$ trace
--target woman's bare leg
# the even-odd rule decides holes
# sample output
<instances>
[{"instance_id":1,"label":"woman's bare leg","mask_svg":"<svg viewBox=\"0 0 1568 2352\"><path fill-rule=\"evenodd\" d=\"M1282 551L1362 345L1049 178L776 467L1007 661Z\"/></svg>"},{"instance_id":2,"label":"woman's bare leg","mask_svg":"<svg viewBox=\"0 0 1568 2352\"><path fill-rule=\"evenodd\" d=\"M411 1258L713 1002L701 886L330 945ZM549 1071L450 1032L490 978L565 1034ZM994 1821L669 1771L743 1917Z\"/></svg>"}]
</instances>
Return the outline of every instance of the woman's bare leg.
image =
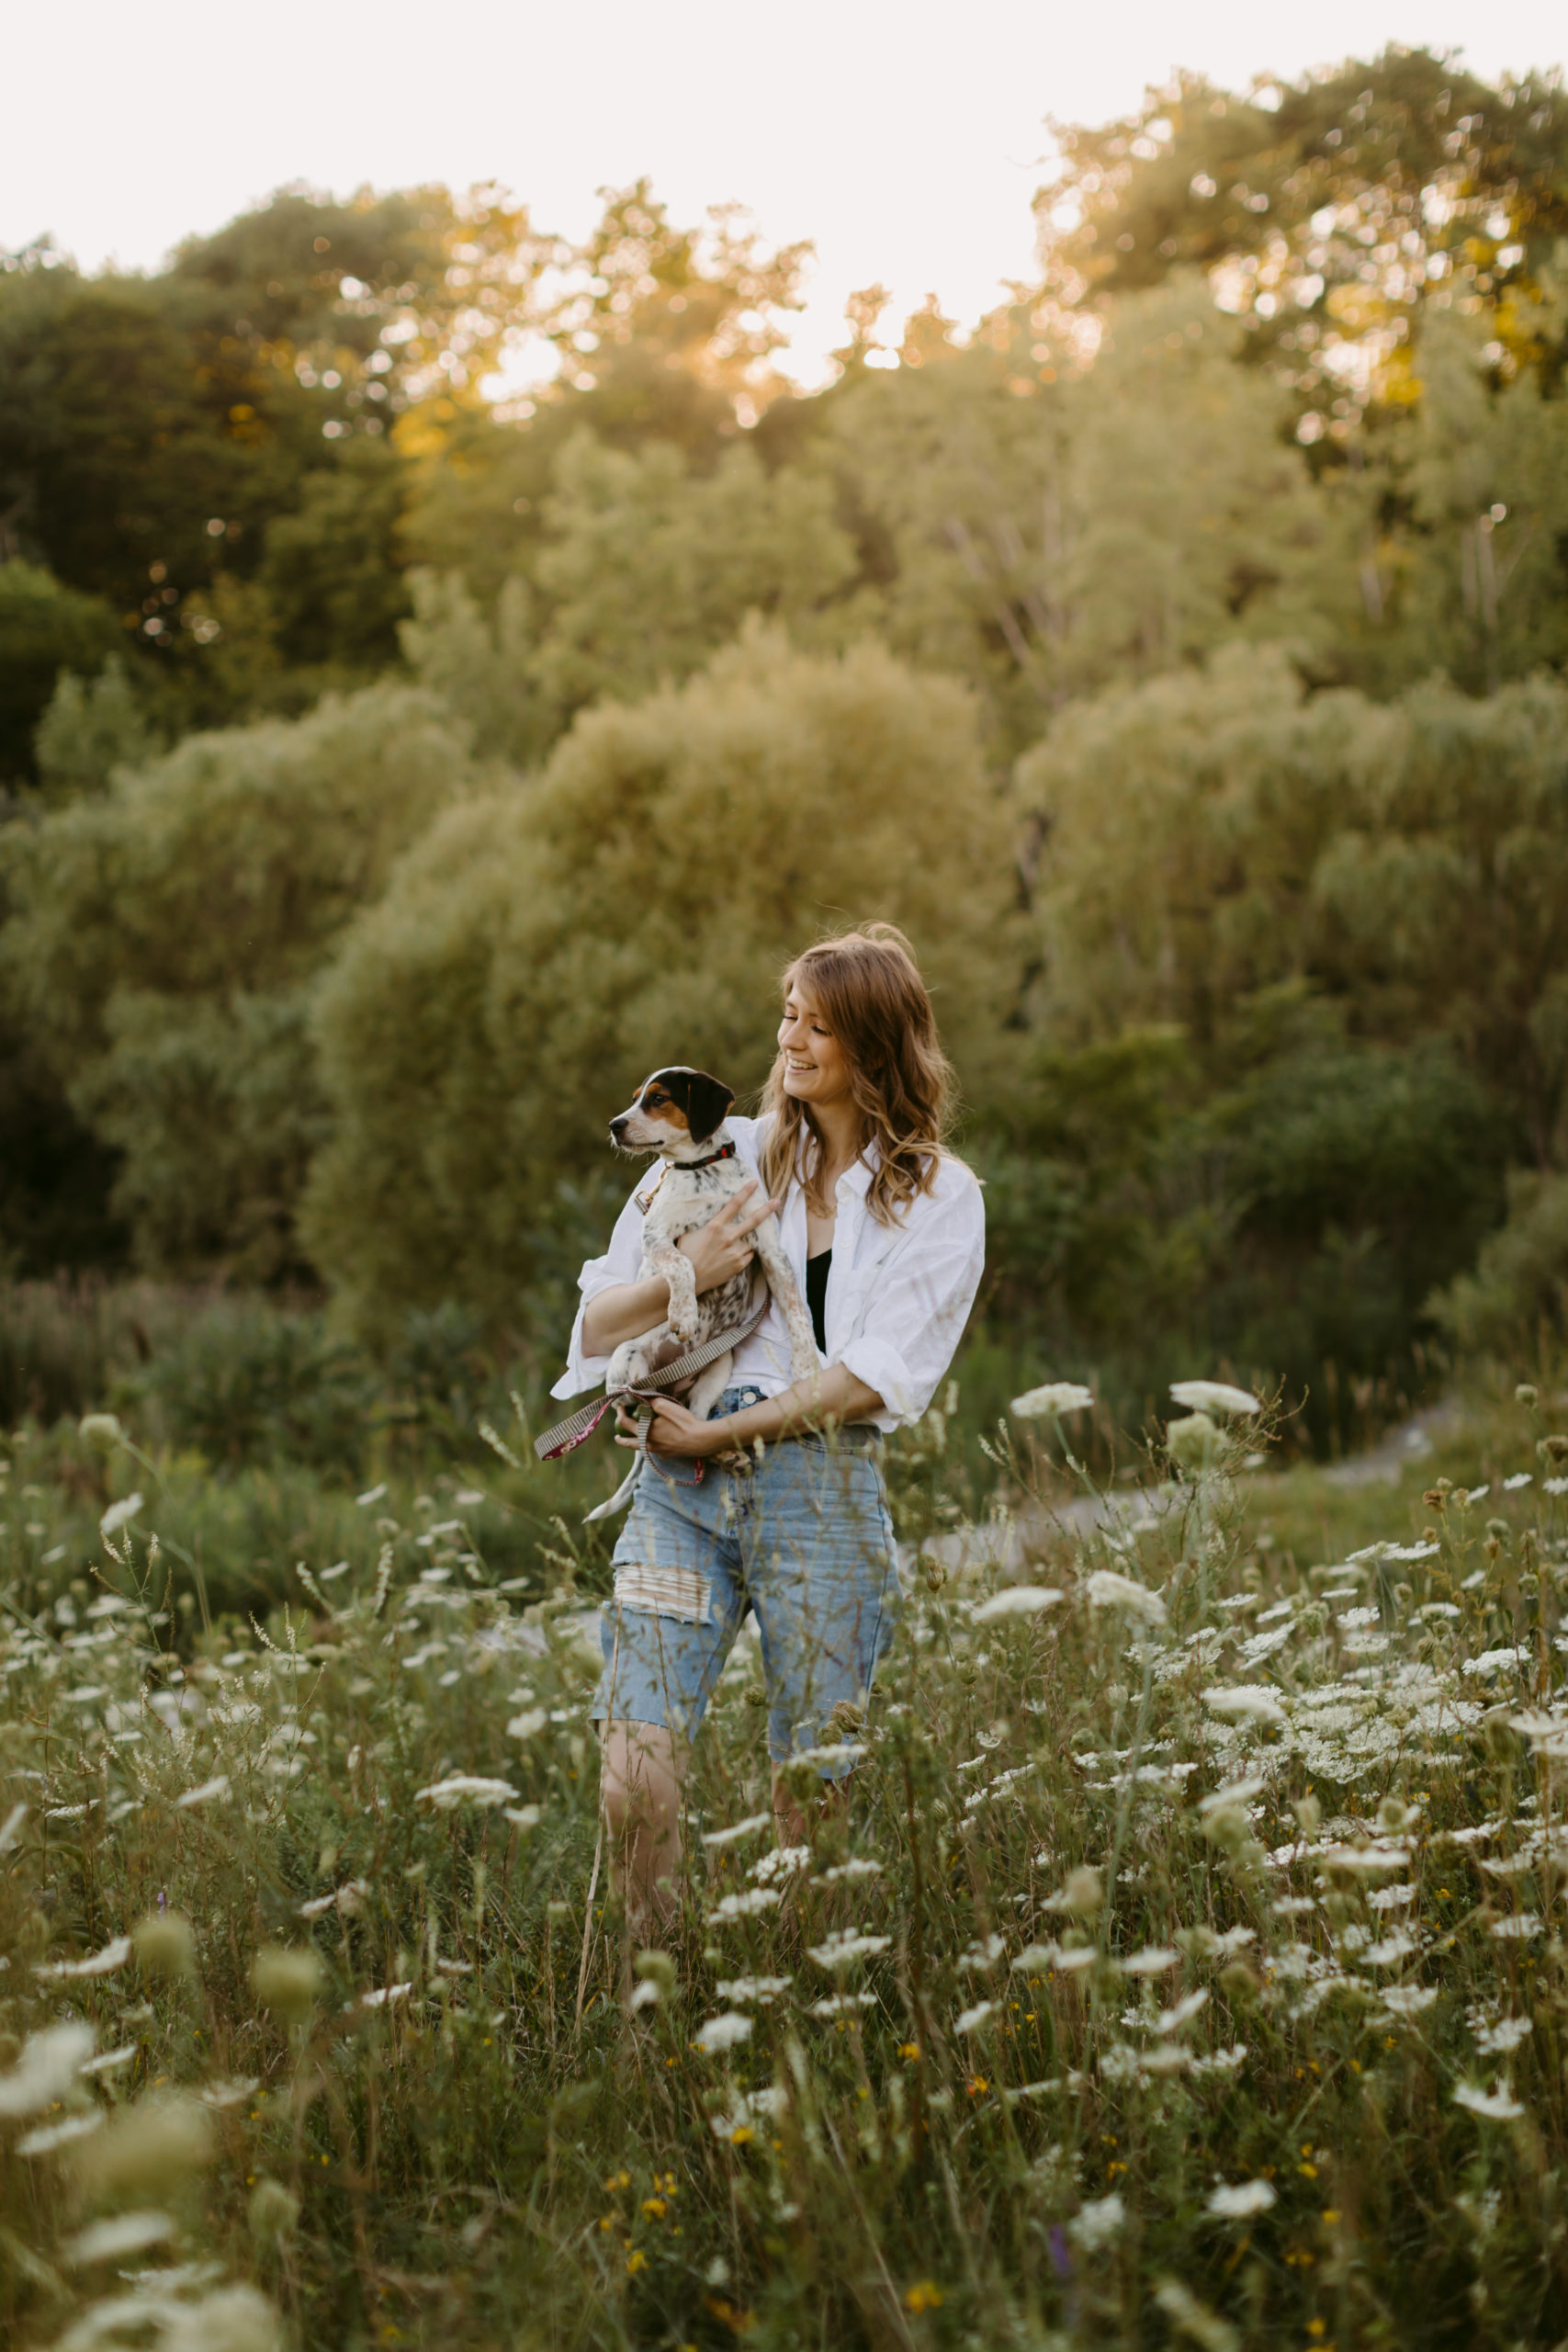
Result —
<instances>
[{"instance_id":1,"label":"woman's bare leg","mask_svg":"<svg viewBox=\"0 0 1568 2352\"><path fill-rule=\"evenodd\" d=\"M629 1934L637 1944L651 1944L670 1929L678 1908L678 1877L682 1854L680 1812L687 1751L667 1727L628 1721L606 1721L602 1733L601 1806L610 1842L612 1882L624 1901Z\"/></svg>"},{"instance_id":2,"label":"woman's bare leg","mask_svg":"<svg viewBox=\"0 0 1568 2352\"><path fill-rule=\"evenodd\" d=\"M803 1802L793 1793L784 1779L786 1767L775 1762L772 1768L772 1803L776 1833L781 1847L795 1847L808 1843L812 1826L822 1819L842 1814L847 1809L852 1775L847 1774L838 1780L821 1780L820 1793Z\"/></svg>"}]
</instances>

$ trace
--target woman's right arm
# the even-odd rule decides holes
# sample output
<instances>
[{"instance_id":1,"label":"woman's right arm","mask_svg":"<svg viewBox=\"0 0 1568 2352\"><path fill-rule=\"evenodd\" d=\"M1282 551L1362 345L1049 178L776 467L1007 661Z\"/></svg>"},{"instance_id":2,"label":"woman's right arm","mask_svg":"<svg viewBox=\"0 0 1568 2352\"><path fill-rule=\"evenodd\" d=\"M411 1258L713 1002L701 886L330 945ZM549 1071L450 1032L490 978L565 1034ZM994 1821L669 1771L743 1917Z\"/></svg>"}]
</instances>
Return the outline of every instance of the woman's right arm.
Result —
<instances>
[{"instance_id":1,"label":"woman's right arm","mask_svg":"<svg viewBox=\"0 0 1568 2352\"><path fill-rule=\"evenodd\" d=\"M755 1250L750 1236L781 1204L765 1197L758 1201L759 1182L753 1179L705 1225L682 1237L677 1247L693 1261L696 1292L700 1295L731 1279L751 1262ZM663 1277L652 1277L604 1288L589 1302L582 1314L581 1335L584 1352L594 1357L608 1356L619 1346L657 1327L667 1314L670 1286Z\"/></svg>"}]
</instances>

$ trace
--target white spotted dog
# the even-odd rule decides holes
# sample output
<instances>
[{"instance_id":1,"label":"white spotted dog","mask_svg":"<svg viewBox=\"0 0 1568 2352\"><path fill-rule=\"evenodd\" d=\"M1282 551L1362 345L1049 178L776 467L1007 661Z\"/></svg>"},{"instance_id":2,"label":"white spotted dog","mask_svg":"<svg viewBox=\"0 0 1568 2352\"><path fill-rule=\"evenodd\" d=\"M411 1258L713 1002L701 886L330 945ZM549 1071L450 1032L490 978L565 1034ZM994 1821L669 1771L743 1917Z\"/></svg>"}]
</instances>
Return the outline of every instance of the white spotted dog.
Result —
<instances>
[{"instance_id":1,"label":"white spotted dog","mask_svg":"<svg viewBox=\"0 0 1568 2352\"><path fill-rule=\"evenodd\" d=\"M808 1310L784 1251L776 1216L771 1214L750 1233L755 1262L698 1297L692 1261L677 1248L682 1236L704 1227L725 1204L753 1180L725 1125L734 1091L708 1074L682 1066L658 1070L640 1086L631 1106L610 1122L611 1136L620 1151L656 1153L664 1164L654 1182L638 1196L644 1216L640 1277L666 1279L670 1295L666 1319L652 1329L618 1346L611 1359L604 1385L608 1392L630 1386L728 1329L741 1329L761 1297L754 1288L759 1269L784 1317L789 1336L791 1380L809 1378L819 1363ZM690 1410L703 1419L728 1385L735 1359L731 1350L696 1375L685 1400ZM611 1516L630 1499L646 1459L646 1424L630 1471L616 1494L588 1515L590 1522Z\"/></svg>"}]
</instances>

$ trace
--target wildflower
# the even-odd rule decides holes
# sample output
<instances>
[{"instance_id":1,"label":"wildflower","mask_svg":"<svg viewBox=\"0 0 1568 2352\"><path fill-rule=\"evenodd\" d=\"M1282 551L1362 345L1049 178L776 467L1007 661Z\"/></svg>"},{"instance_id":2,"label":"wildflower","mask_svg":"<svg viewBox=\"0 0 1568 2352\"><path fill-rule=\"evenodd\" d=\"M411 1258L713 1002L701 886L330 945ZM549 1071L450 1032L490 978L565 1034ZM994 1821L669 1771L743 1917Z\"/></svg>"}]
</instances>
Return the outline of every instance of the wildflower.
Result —
<instances>
[{"instance_id":1,"label":"wildflower","mask_svg":"<svg viewBox=\"0 0 1568 2352\"><path fill-rule=\"evenodd\" d=\"M82 2114L68 2117L57 2123L34 2129L17 2143L16 2153L23 2157L37 2158L51 2154L99 2129L104 2120L102 2109L94 2108Z\"/></svg>"},{"instance_id":2,"label":"wildflower","mask_svg":"<svg viewBox=\"0 0 1568 2352\"><path fill-rule=\"evenodd\" d=\"M542 1815L542 1807L536 1803L519 1807L502 1807L502 1817L516 1827L525 1831L536 1826Z\"/></svg>"},{"instance_id":3,"label":"wildflower","mask_svg":"<svg viewBox=\"0 0 1568 2352\"><path fill-rule=\"evenodd\" d=\"M1488 1932L1498 1940L1521 1939L1540 1932L1543 1922L1534 1914L1523 1913L1492 1921Z\"/></svg>"},{"instance_id":4,"label":"wildflower","mask_svg":"<svg viewBox=\"0 0 1568 2352\"><path fill-rule=\"evenodd\" d=\"M1021 1419L1055 1418L1093 1408L1093 1392L1079 1383L1059 1382L1036 1387L1013 1399L1010 1409L1015 1417Z\"/></svg>"},{"instance_id":5,"label":"wildflower","mask_svg":"<svg viewBox=\"0 0 1568 2352\"><path fill-rule=\"evenodd\" d=\"M526 1742L534 1738L546 1728L548 1721L547 1710L540 1708L533 1708L523 1711L510 1720L505 1726L507 1736Z\"/></svg>"},{"instance_id":6,"label":"wildflower","mask_svg":"<svg viewBox=\"0 0 1568 2352\"><path fill-rule=\"evenodd\" d=\"M113 1939L99 1951L79 1961L56 1962L38 1965L35 1973L41 1978L61 1979L94 1977L112 1973L123 1965L132 1953L130 1938L121 1937Z\"/></svg>"},{"instance_id":7,"label":"wildflower","mask_svg":"<svg viewBox=\"0 0 1568 2352\"><path fill-rule=\"evenodd\" d=\"M248 2204L247 2217L253 2238L263 2247L274 2246L291 2233L299 2221L299 2199L281 2183L264 2176L254 2184Z\"/></svg>"},{"instance_id":8,"label":"wildflower","mask_svg":"<svg viewBox=\"0 0 1568 2352\"><path fill-rule=\"evenodd\" d=\"M324 1969L315 1951L308 1946L300 1948L266 1947L256 1953L251 1970L252 1985L261 2004L289 2023L303 2022L324 1983Z\"/></svg>"},{"instance_id":9,"label":"wildflower","mask_svg":"<svg viewBox=\"0 0 1568 2352\"><path fill-rule=\"evenodd\" d=\"M917 2315L941 2307L943 2299L942 2290L935 2283L928 2280L915 2282L906 2292L904 2299L906 2310Z\"/></svg>"},{"instance_id":10,"label":"wildflower","mask_svg":"<svg viewBox=\"0 0 1568 2352\"><path fill-rule=\"evenodd\" d=\"M1250 1393L1232 1385L1194 1378L1171 1384L1169 1392L1174 1400L1192 1412L1252 1415L1263 1410L1260 1401Z\"/></svg>"},{"instance_id":11,"label":"wildflower","mask_svg":"<svg viewBox=\"0 0 1568 2352\"><path fill-rule=\"evenodd\" d=\"M89 2194L115 2195L136 2190L162 2196L209 2160L214 2145L211 2120L195 2099L178 2096L146 2099L115 2113L104 2130L85 2143L77 2167Z\"/></svg>"},{"instance_id":12,"label":"wildflower","mask_svg":"<svg viewBox=\"0 0 1568 2352\"><path fill-rule=\"evenodd\" d=\"M734 2010L718 2015L705 2021L699 2029L695 2038L695 2046L705 2053L711 2054L727 2051L737 2046L750 2038L753 2030L753 2019Z\"/></svg>"},{"instance_id":13,"label":"wildflower","mask_svg":"<svg viewBox=\"0 0 1568 2352\"><path fill-rule=\"evenodd\" d=\"M638 1952L634 1962L634 1972L641 1986L647 1988L653 2000L672 1998L676 1990L677 1981L674 1964L667 1953L658 1950L645 1950Z\"/></svg>"},{"instance_id":14,"label":"wildflower","mask_svg":"<svg viewBox=\"0 0 1568 2352\"><path fill-rule=\"evenodd\" d=\"M146 1916L134 1928L130 1939L140 1967L151 1976L170 1980L192 1977L196 1972L194 1935L190 1920L180 1911L165 1911Z\"/></svg>"},{"instance_id":15,"label":"wildflower","mask_svg":"<svg viewBox=\"0 0 1568 2352\"><path fill-rule=\"evenodd\" d=\"M1113 2193L1103 2199L1087 2202L1068 2224L1069 2233L1083 2250L1089 2252L1097 2251L1112 2242L1125 2223L1126 2212L1123 2201L1119 2194Z\"/></svg>"},{"instance_id":16,"label":"wildflower","mask_svg":"<svg viewBox=\"0 0 1568 2352\"><path fill-rule=\"evenodd\" d=\"M388 1492L387 1483L383 1481L356 1496L355 1502L359 1508L367 1508L385 1498Z\"/></svg>"},{"instance_id":17,"label":"wildflower","mask_svg":"<svg viewBox=\"0 0 1568 2352\"><path fill-rule=\"evenodd\" d=\"M89 2226L69 2241L63 2250L66 2266L73 2269L86 2268L101 2262L121 2262L172 2236L176 2224L169 2215L153 2210L125 2213Z\"/></svg>"},{"instance_id":18,"label":"wildflower","mask_svg":"<svg viewBox=\"0 0 1568 2352\"><path fill-rule=\"evenodd\" d=\"M834 1973L850 1968L863 1959L878 1955L888 1948L891 1939L886 1936L859 1935L844 1930L831 1933L821 1946L809 1949L808 1956L824 1967Z\"/></svg>"},{"instance_id":19,"label":"wildflower","mask_svg":"<svg viewBox=\"0 0 1568 2352\"><path fill-rule=\"evenodd\" d=\"M779 1891L774 1887L759 1886L722 1897L713 1907L708 1917L716 1922L729 1922L756 1916L779 1905L782 1898Z\"/></svg>"},{"instance_id":20,"label":"wildflower","mask_svg":"<svg viewBox=\"0 0 1568 2352\"><path fill-rule=\"evenodd\" d=\"M1393 2016L1403 2018L1414 2017L1439 1999L1439 1988L1412 1985L1386 1987L1381 1995L1385 2007Z\"/></svg>"},{"instance_id":21,"label":"wildflower","mask_svg":"<svg viewBox=\"0 0 1568 2352\"><path fill-rule=\"evenodd\" d=\"M976 2031L998 2012L999 2004L993 2000L984 2000L961 2013L955 2021L954 2030L962 2035Z\"/></svg>"},{"instance_id":22,"label":"wildflower","mask_svg":"<svg viewBox=\"0 0 1568 2352\"><path fill-rule=\"evenodd\" d=\"M231 1793L231 1785L228 1775L220 1774L186 1792L175 1801L175 1809L192 1809L209 1802L226 1798Z\"/></svg>"},{"instance_id":23,"label":"wildflower","mask_svg":"<svg viewBox=\"0 0 1568 2352\"><path fill-rule=\"evenodd\" d=\"M975 1607L972 1615L974 1623L981 1624L1013 1616L1037 1616L1064 1600L1064 1594L1059 1589L1020 1585L1003 1589Z\"/></svg>"},{"instance_id":24,"label":"wildflower","mask_svg":"<svg viewBox=\"0 0 1568 2352\"><path fill-rule=\"evenodd\" d=\"M1179 1954L1174 1948L1152 1946L1146 1947L1122 1960L1120 1965L1122 1973L1135 1977L1150 1976L1166 1972L1179 1962Z\"/></svg>"},{"instance_id":25,"label":"wildflower","mask_svg":"<svg viewBox=\"0 0 1568 2352\"><path fill-rule=\"evenodd\" d=\"M717 1996L733 2004L748 2002L769 2005L788 1989L792 1980L789 1976L773 1975L756 1975L721 1981L716 1986Z\"/></svg>"},{"instance_id":26,"label":"wildflower","mask_svg":"<svg viewBox=\"0 0 1568 2352\"><path fill-rule=\"evenodd\" d=\"M1266 1686L1240 1685L1212 1689L1203 1694L1205 1702L1213 1713L1235 1721L1252 1721L1282 1724L1286 1718L1277 1694Z\"/></svg>"},{"instance_id":27,"label":"wildflower","mask_svg":"<svg viewBox=\"0 0 1568 2352\"><path fill-rule=\"evenodd\" d=\"M123 1442L123 1432L117 1416L105 1412L93 1412L83 1417L79 1423L79 1434L87 1444L96 1451L108 1454Z\"/></svg>"},{"instance_id":28,"label":"wildflower","mask_svg":"<svg viewBox=\"0 0 1568 2352\"><path fill-rule=\"evenodd\" d=\"M869 1858L857 1857L826 1870L818 1875L817 1884L829 1885L882 1875L883 1865Z\"/></svg>"},{"instance_id":29,"label":"wildflower","mask_svg":"<svg viewBox=\"0 0 1568 2352\"><path fill-rule=\"evenodd\" d=\"M1201 1988L1177 2001L1170 2008L1161 2012L1156 2020L1156 2030L1163 2035L1173 2033L1190 2021L1208 2003L1210 1996L1206 1989Z\"/></svg>"},{"instance_id":30,"label":"wildflower","mask_svg":"<svg viewBox=\"0 0 1568 2352\"><path fill-rule=\"evenodd\" d=\"M500 1780L463 1774L454 1774L415 1792L415 1804L428 1802L441 1811L450 1811L464 1803L498 1806L516 1798L518 1793L509 1783Z\"/></svg>"},{"instance_id":31,"label":"wildflower","mask_svg":"<svg viewBox=\"0 0 1568 2352\"><path fill-rule=\"evenodd\" d=\"M874 2006L875 1996L870 1993L840 1993L819 1999L810 2005L807 2014L817 2018L830 2018L847 2016L856 2011Z\"/></svg>"},{"instance_id":32,"label":"wildflower","mask_svg":"<svg viewBox=\"0 0 1568 2352\"><path fill-rule=\"evenodd\" d=\"M143 1509L143 1498L140 1492L134 1492L122 1499L109 1505L100 1519L99 1529L101 1536L107 1540L131 1521Z\"/></svg>"},{"instance_id":33,"label":"wildflower","mask_svg":"<svg viewBox=\"0 0 1568 2352\"><path fill-rule=\"evenodd\" d=\"M1217 2218L1237 2220L1247 2219L1270 2210L1277 2203L1277 2193L1266 2180L1254 2179L1246 2183L1218 2186L1212 2191L1205 2203L1205 2211Z\"/></svg>"},{"instance_id":34,"label":"wildflower","mask_svg":"<svg viewBox=\"0 0 1568 2352\"><path fill-rule=\"evenodd\" d=\"M282 2352L284 2333L275 2309L258 2290L247 2286L231 2286L211 2292L194 2304L170 2306L163 2341L164 2352Z\"/></svg>"},{"instance_id":35,"label":"wildflower","mask_svg":"<svg viewBox=\"0 0 1568 2352\"><path fill-rule=\"evenodd\" d=\"M1156 1623L1165 1623L1167 1617L1166 1604L1159 1595L1134 1580L1112 1570L1100 1569L1090 1575L1084 1589L1091 1607L1096 1609L1113 1606L1126 1608Z\"/></svg>"},{"instance_id":36,"label":"wildflower","mask_svg":"<svg viewBox=\"0 0 1568 2352\"><path fill-rule=\"evenodd\" d=\"M711 1849L720 1849L740 1842L749 1837L772 1826L773 1815L768 1812L760 1812L725 1828L702 1834L701 1844Z\"/></svg>"},{"instance_id":37,"label":"wildflower","mask_svg":"<svg viewBox=\"0 0 1568 2352\"><path fill-rule=\"evenodd\" d=\"M1487 2120L1510 2120L1523 2117L1526 2111L1522 2104L1514 2098L1506 2084L1488 2093L1472 2084L1461 2084L1453 2093L1454 2103Z\"/></svg>"},{"instance_id":38,"label":"wildflower","mask_svg":"<svg viewBox=\"0 0 1568 2352\"><path fill-rule=\"evenodd\" d=\"M67 2097L82 2066L92 2055L96 2035L90 2026L72 2021L28 2035L14 2069L0 2077L0 2117L19 2118L39 2113Z\"/></svg>"}]
</instances>

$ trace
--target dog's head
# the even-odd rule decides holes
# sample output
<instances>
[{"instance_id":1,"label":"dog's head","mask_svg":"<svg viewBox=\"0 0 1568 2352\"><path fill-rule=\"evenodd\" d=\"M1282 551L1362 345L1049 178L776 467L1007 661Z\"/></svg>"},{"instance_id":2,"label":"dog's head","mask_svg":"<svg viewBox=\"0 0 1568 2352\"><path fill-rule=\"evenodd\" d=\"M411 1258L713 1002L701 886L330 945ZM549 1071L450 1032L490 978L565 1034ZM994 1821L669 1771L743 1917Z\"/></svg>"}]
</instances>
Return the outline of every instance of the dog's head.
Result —
<instances>
[{"instance_id":1,"label":"dog's head","mask_svg":"<svg viewBox=\"0 0 1568 2352\"><path fill-rule=\"evenodd\" d=\"M655 1151L676 1163L704 1157L734 1101L733 1091L708 1074L685 1067L670 1067L653 1073L639 1088L632 1104L610 1122L610 1132L617 1148L629 1152Z\"/></svg>"}]
</instances>

